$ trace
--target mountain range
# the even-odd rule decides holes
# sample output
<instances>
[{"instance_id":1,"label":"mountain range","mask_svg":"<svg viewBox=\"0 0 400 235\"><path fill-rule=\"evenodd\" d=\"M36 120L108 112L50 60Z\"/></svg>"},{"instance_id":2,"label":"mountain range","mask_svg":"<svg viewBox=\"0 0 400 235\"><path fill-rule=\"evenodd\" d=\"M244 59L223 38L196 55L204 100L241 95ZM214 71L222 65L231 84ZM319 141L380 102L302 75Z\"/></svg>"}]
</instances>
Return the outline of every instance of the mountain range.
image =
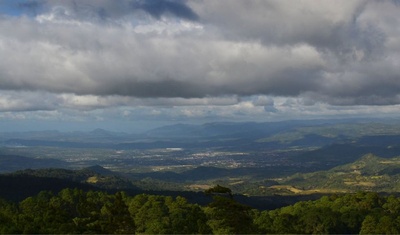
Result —
<instances>
[{"instance_id":1,"label":"mountain range","mask_svg":"<svg viewBox=\"0 0 400 235\"><path fill-rule=\"evenodd\" d=\"M377 143L377 141L386 142L391 138L391 143L396 144L400 137L400 122L393 120L340 119L336 120L300 120L258 123L254 122L228 122L206 123L201 125L179 124L156 128L143 133L135 134L109 131L101 129L96 129L89 132L70 132L46 131L7 133L0 133L0 146L41 146L83 148L118 148L122 149L143 148L162 148L173 145L177 147L196 148L217 147L221 146L239 149L270 148L278 148L294 146L310 146L319 147L329 144L355 141L361 144ZM382 135L386 135L385 140Z\"/></svg>"}]
</instances>

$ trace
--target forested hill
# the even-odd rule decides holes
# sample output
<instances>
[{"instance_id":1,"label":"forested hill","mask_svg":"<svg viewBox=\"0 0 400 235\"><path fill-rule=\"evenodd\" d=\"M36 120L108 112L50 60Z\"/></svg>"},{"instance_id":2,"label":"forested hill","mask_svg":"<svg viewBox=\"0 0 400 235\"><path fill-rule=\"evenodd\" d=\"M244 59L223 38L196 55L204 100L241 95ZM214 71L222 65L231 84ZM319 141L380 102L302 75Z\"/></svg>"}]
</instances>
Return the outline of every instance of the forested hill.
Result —
<instances>
[{"instance_id":1,"label":"forested hill","mask_svg":"<svg viewBox=\"0 0 400 235\"><path fill-rule=\"evenodd\" d=\"M331 193L338 192L345 192L368 191L394 193L399 192L400 186L400 157L386 158L382 158L372 154L367 154L357 160L348 164L341 165L325 171L320 171L309 173L298 173L283 179L279 182L281 190L282 188L293 189L295 188L299 191L296 193L317 192Z\"/></svg>"},{"instance_id":2,"label":"forested hill","mask_svg":"<svg viewBox=\"0 0 400 235\"><path fill-rule=\"evenodd\" d=\"M65 188L74 188L85 191L91 190L100 191L108 193L114 193L118 191L123 191L132 196L144 193L148 194L170 196L174 197L179 196L185 197L189 202L204 205L210 202L210 197L207 197L203 192L183 191L161 190L151 190L138 187L129 180L123 177L118 176L118 174L107 170L99 166L95 166L79 170L57 169L53 168L33 170L29 169L7 174L0 174L0 197L9 201L18 202L28 197L36 195L41 191L49 191L56 194ZM300 195L282 196L278 195L268 196L247 196L235 194L235 200L248 205L254 208L263 209L272 209L292 204L299 201L319 198L322 195Z\"/></svg>"},{"instance_id":3,"label":"forested hill","mask_svg":"<svg viewBox=\"0 0 400 235\"><path fill-rule=\"evenodd\" d=\"M160 196L145 194L130 196L122 192L111 194L99 191L85 191L78 189L65 189L56 194L45 191L14 204L0 199L0 234L80 234L84 233L95 234L132 234L136 233L147 234L241 234L289 233L296 234L326 233L337 234L398 234L400 230L400 198L393 196L381 196L376 193L365 193L325 196L318 200L299 202L293 205L273 210L259 211L236 201L228 194L215 192L208 196L213 198L210 203L204 206L190 203L183 197Z\"/></svg>"}]
</instances>

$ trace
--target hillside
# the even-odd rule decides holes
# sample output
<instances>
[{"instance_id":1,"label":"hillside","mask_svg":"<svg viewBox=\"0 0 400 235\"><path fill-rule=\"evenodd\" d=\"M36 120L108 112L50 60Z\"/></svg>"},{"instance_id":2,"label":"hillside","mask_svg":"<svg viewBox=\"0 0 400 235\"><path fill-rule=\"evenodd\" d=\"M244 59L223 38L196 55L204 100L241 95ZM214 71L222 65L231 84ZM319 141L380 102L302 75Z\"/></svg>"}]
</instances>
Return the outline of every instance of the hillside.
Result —
<instances>
[{"instance_id":1,"label":"hillside","mask_svg":"<svg viewBox=\"0 0 400 235\"><path fill-rule=\"evenodd\" d=\"M35 170L29 169L24 170L15 172L7 175L16 176L36 177L41 178L52 178L56 179L69 181L77 183L86 184L97 187L97 188L118 190L131 189L137 189L132 183L131 181L121 176L117 173L108 170L100 166L96 165L96 166L89 167L78 170L72 170L57 168L53 168L39 169Z\"/></svg>"},{"instance_id":2,"label":"hillside","mask_svg":"<svg viewBox=\"0 0 400 235\"><path fill-rule=\"evenodd\" d=\"M287 191L300 194L319 193L347 192L364 191L387 192L398 192L400 189L400 157L388 158L383 158L370 154L368 154L351 163L335 167L329 170L310 173L298 174L278 180L280 186L273 186L269 189L280 191Z\"/></svg>"}]
</instances>

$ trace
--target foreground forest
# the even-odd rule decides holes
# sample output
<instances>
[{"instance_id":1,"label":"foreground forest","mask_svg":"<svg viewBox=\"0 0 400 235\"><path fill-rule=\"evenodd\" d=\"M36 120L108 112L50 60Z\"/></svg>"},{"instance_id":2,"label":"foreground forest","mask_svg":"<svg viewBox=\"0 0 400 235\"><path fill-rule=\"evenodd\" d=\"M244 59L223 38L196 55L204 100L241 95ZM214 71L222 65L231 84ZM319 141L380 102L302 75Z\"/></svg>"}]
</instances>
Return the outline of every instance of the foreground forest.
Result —
<instances>
[{"instance_id":1,"label":"foreground forest","mask_svg":"<svg viewBox=\"0 0 400 235\"><path fill-rule=\"evenodd\" d=\"M261 211L239 203L234 198L229 189L221 186L217 186L206 191L206 194L213 198L211 202L205 206L190 203L183 197L160 196L145 194L130 196L123 192L112 194L101 191L85 191L78 189L65 189L57 193L45 191L16 203L0 200L0 234L31 234L35 233L46 234L86 233L99 234L131 234L135 233L158 234L203 234L294 233L308 234L312 233L367 234L389 233L394 234L400 232L400 198L393 195L385 196L370 192L362 192L351 194L324 196L316 201L302 201L293 205L273 210L267 210Z\"/></svg>"}]
</instances>

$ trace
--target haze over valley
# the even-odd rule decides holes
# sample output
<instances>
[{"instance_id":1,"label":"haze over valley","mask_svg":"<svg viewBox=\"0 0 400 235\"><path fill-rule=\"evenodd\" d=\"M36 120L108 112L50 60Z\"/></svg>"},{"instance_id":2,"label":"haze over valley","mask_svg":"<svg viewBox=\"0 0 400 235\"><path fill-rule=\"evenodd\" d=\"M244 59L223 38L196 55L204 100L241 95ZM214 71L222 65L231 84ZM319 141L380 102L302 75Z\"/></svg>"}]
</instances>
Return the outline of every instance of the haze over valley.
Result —
<instances>
[{"instance_id":1,"label":"haze over valley","mask_svg":"<svg viewBox=\"0 0 400 235\"><path fill-rule=\"evenodd\" d=\"M230 185L235 193L250 195L299 194L305 186L299 183L288 184L291 180L284 180L283 177L293 178L297 174L323 172L358 161L367 155L372 154L387 160L387 167L376 173L378 178L387 174L396 174L397 160L389 160L400 155L400 126L398 120L369 120L363 119L341 120L323 120L270 122L262 123L208 123L201 125L187 125L181 124L161 127L139 134L133 134L96 129L90 132L65 132L53 131L6 133L1 134L1 162L0 169L2 173L10 173L20 170L58 168L77 170L98 165L121 177L128 179L138 186L150 190L201 191L217 184ZM321 185L314 192L354 192L358 190L370 190L395 191L394 182L384 181L392 187L379 187L379 179L373 184L351 183L333 188ZM278 189L283 185L295 187L288 191ZM348 177L339 175L337 180L347 182Z\"/></svg>"}]
</instances>

